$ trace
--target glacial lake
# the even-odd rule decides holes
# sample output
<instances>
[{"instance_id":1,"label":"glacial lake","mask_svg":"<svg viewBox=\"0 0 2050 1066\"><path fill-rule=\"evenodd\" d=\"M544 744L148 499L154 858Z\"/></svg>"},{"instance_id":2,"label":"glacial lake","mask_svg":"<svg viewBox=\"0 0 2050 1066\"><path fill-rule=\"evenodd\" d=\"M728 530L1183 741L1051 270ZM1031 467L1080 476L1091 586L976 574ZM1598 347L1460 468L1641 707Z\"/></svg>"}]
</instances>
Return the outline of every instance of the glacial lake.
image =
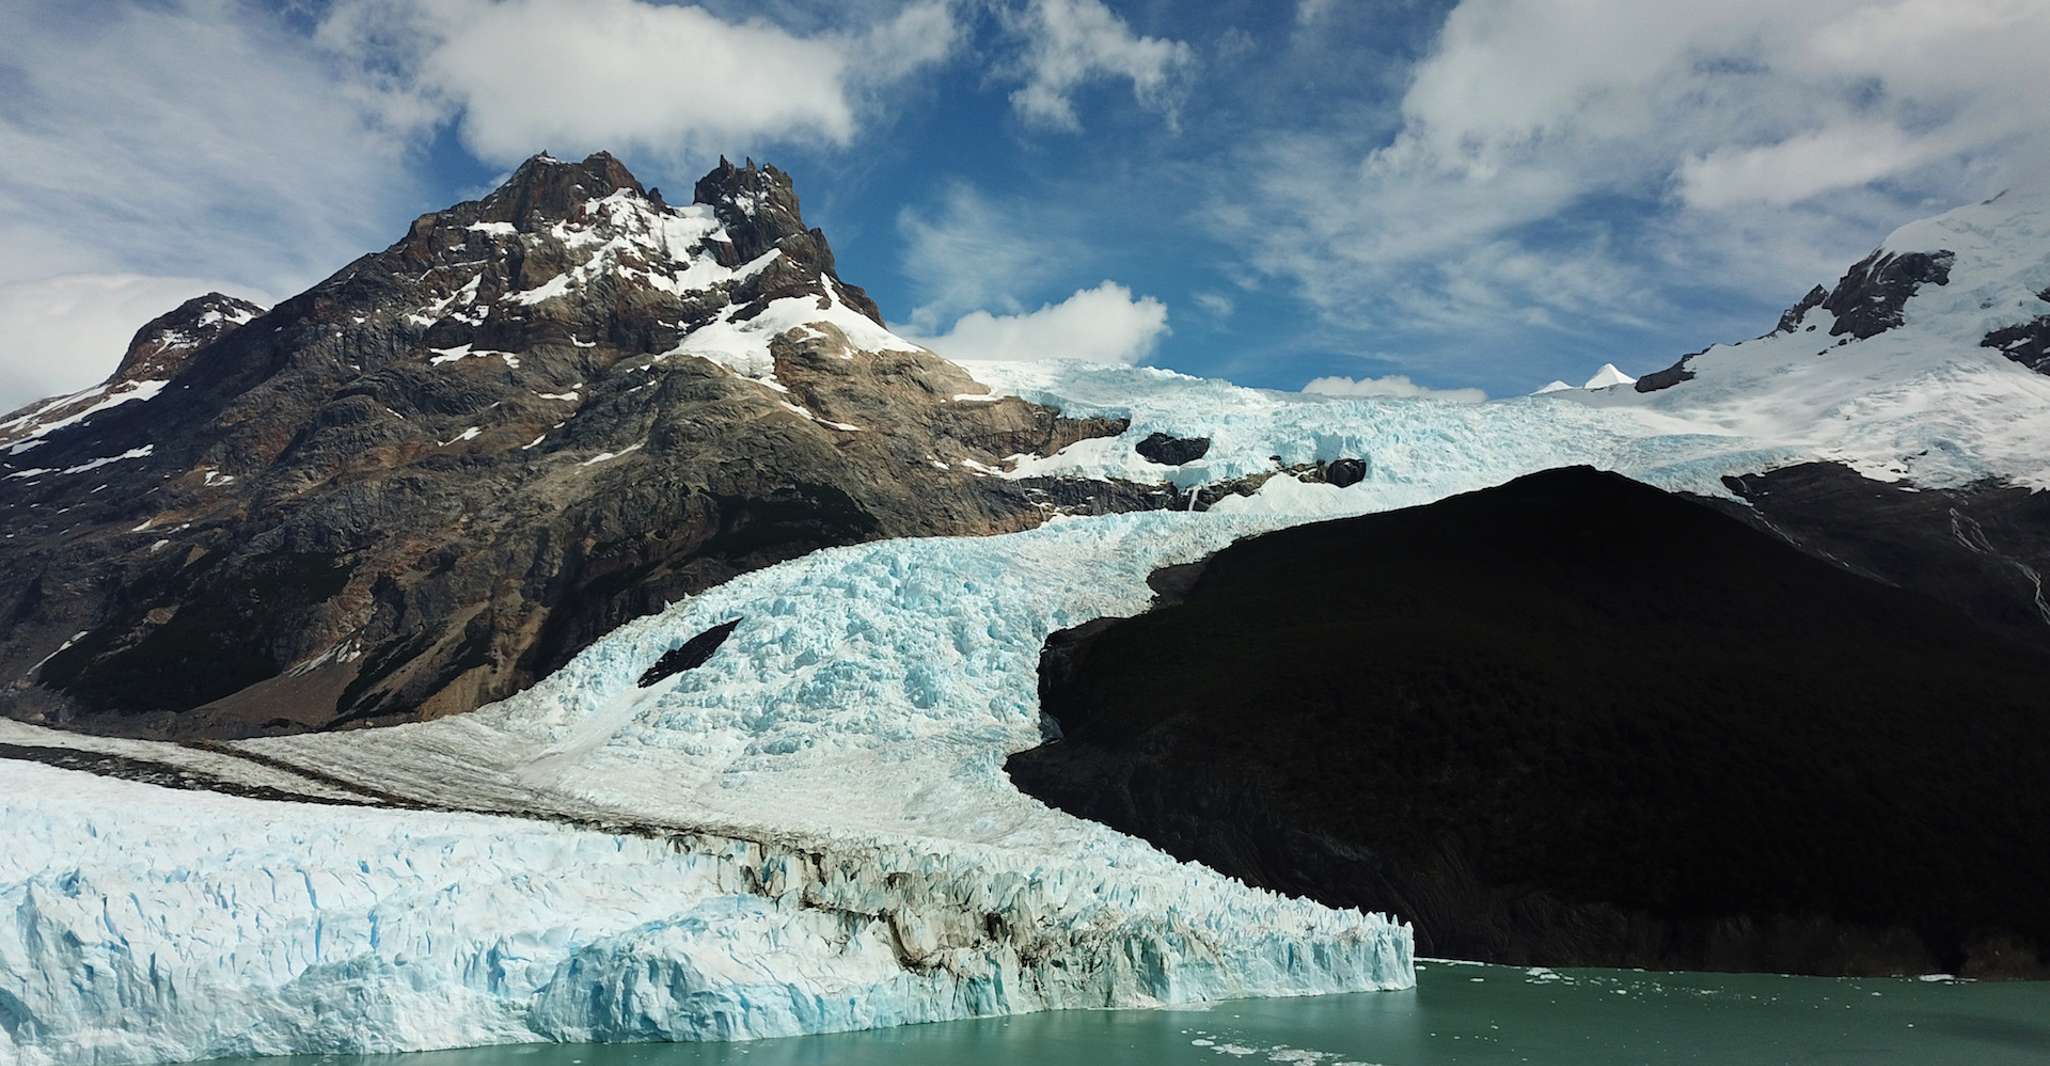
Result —
<instances>
[{"instance_id":1,"label":"glacial lake","mask_svg":"<svg viewBox=\"0 0 2050 1066\"><path fill-rule=\"evenodd\" d=\"M1801 978L1764 975L1684 974L1589 969L1548 971L1424 961L1415 991L1220 1003L1201 1009L1071 1011L840 1034L724 1044L534 1045L387 1056L330 1055L234 1060L246 1066L918 1066L1279 1063L1396 1066L1527 1063L1542 1066L1689 1063L1741 1064L1814 1063L1989 1066L2050 1063L2050 983Z\"/></svg>"}]
</instances>

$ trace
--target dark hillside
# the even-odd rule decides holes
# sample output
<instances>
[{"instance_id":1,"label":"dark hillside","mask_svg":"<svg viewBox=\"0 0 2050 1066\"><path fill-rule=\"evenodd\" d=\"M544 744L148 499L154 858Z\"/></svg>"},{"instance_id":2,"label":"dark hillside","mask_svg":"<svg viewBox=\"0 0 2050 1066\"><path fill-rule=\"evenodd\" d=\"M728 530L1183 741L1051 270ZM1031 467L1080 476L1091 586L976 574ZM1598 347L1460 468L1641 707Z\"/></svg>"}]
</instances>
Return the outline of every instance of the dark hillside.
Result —
<instances>
[{"instance_id":1,"label":"dark hillside","mask_svg":"<svg viewBox=\"0 0 2050 1066\"><path fill-rule=\"evenodd\" d=\"M1041 664L1044 704L1064 738L1013 757L1009 772L1025 791L1246 879L1332 903L1392 911L1417 923L1419 953L1522 963L1647 965L1813 972L1927 971L2042 974L2050 940L2050 834L2050 660L1934 600L1845 571L1704 506L1613 475L1575 467L1419 508L1286 530L1241 542L1212 557L1183 598L1139 616L1055 635Z\"/></svg>"}]
</instances>

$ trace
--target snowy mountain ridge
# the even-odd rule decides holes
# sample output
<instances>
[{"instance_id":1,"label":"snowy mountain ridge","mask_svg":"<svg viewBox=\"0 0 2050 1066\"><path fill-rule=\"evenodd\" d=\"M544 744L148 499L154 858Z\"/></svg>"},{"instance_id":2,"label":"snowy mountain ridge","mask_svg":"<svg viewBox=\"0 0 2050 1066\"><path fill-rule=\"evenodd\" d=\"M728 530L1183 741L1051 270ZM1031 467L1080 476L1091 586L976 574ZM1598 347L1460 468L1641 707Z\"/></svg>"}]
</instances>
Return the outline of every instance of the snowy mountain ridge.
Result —
<instances>
[{"instance_id":1,"label":"snowy mountain ridge","mask_svg":"<svg viewBox=\"0 0 2050 1066\"><path fill-rule=\"evenodd\" d=\"M1820 287L1786 313L1775 330L1752 341L1712 346L1638 382L1636 392L1562 393L1558 396L1597 406L1634 406L1687 419L1708 429L1786 445L1847 466L1878 480L1952 486L1988 479L2050 488L2050 469L2040 445L2050 428L2050 379L2044 358L2050 339L2050 179L1898 228L1829 291Z\"/></svg>"}]
</instances>

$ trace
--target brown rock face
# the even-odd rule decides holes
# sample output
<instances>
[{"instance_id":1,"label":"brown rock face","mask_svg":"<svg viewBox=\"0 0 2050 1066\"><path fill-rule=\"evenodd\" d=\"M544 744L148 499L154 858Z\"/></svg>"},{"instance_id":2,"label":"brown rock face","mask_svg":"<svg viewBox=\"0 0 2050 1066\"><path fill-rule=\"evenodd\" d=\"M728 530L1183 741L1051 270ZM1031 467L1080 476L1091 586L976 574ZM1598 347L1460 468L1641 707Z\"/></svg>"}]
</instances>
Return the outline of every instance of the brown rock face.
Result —
<instances>
[{"instance_id":1,"label":"brown rock face","mask_svg":"<svg viewBox=\"0 0 2050 1066\"><path fill-rule=\"evenodd\" d=\"M204 297L147 326L99 398L128 397L66 423L16 417L0 435L0 712L101 731L216 737L401 721L463 712L527 686L615 626L743 572L827 546L896 536L987 533L1027 528L1053 513L1161 505L1159 495L1131 486L1013 481L981 474L1019 452L1045 452L1122 424L1072 420L1019 399L957 404L952 396L986 391L955 365L882 334L873 301L837 277L825 235L804 225L788 175L771 167L722 165L697 186L701 203L671 208L614 159L601 153L576 164L536 156L490 196L418 218L402 239L266 313L220 296ZM799 321L815 306L821 322L773 331L760 323Z\"/></svg>"},{"instance_id":2,"label":"brown rock face","mask_svg":"<svg viewBox=\"0 0 2050 1066\"><path fill-rule=\"evenodd\" d=\"M188 356L264 313L262 306L215 291L187 301L171 311L147 323L137 331L111 380L117 382L170 379L182 369Z\"/></svg>"}]
</instances>

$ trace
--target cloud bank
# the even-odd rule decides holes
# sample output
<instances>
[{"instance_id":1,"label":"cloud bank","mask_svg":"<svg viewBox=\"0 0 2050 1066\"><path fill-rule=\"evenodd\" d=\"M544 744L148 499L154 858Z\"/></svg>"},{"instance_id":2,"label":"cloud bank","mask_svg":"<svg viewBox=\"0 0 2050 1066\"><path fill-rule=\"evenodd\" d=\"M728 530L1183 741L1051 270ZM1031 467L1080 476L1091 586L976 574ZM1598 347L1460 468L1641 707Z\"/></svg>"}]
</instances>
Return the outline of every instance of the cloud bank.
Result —
<instances>
[{"instance_id":1,"label":"cloud bank","mask_svg":"<svg viewBox=\"0 0 2050 1066\"><path fill-rule=\"evenodd\" d=\"M486 162L513 163L543 146L569 155L605 150L664 158L713 153L726 146L807 138L845 146L857 135L869 94L948 57L959 40L960 28L947 0L921 0L866 28L799 35L760 18L727 21L699 7L662 5L639 0L588 0L573 5L541 0L346 0L330 9L315 37L333 56L356 64L359 79L378 87L386 113L413 123L454 123L466 147Z\"/></svg>"},{"instance_id":2,"label":"cloud bank","mask_svg":"<svg viewBox=\"0 0 2050 1066\"><path fill-rule=\"evenodd\" d=\"M1079 290L1065 300L1023 313L1002 315L978 310L963 316L944 334L912 338L948 359L1025 361L1062 359L1111 364L1134 364L1152 354L1161 338L1169 333L1167 306L1153 297L1135 297L1129 288L1107 280L1093 288Z\"/></svg>"}]
</instances>

